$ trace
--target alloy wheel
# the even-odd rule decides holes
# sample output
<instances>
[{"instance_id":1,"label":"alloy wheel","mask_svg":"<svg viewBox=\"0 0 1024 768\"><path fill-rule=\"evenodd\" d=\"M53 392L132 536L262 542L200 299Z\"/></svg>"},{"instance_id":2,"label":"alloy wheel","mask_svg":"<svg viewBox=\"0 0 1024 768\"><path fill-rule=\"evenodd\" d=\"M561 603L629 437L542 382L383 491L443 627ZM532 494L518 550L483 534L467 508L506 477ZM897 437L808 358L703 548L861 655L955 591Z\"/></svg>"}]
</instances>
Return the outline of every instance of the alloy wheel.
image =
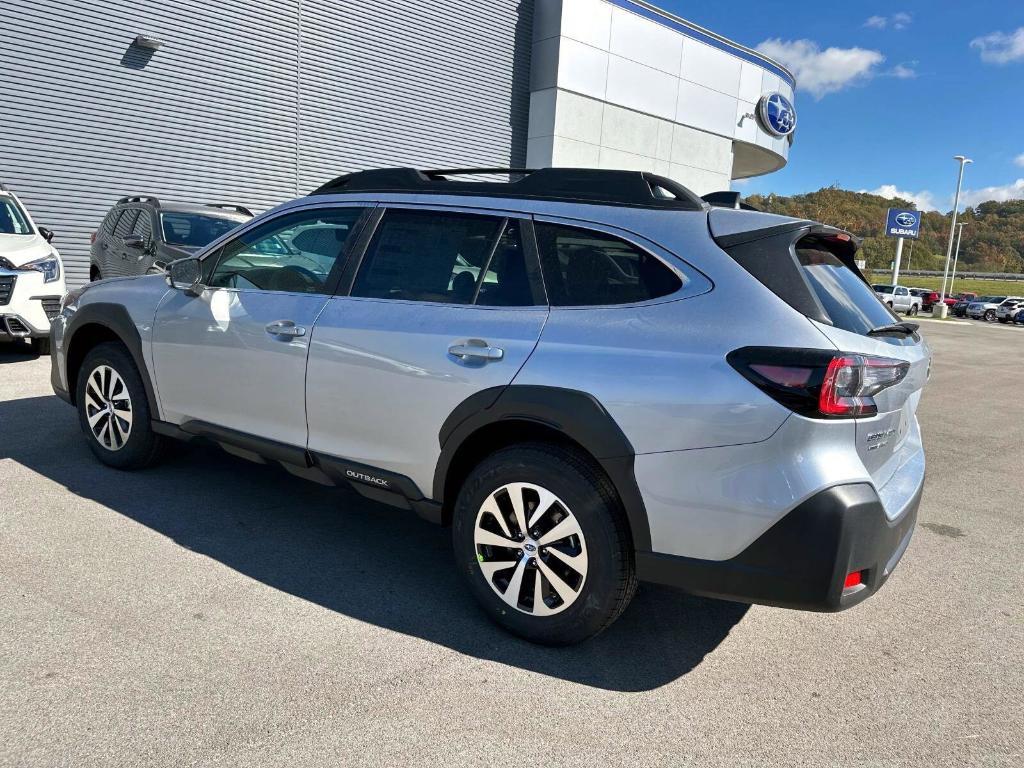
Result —
<instances>
[{"instance_id":1,"label":"alloy wheel","mask_svg":"<svg viewBox=\"0 0 1024 768\"><path fill-rule=\"evenodd\" d=\"M486 580L497 595L508 605L523 613L535 616L550 616L565 610L577 600L586 581L588 560L585 538L578 521L566 504L545 488L531 483L509 483L495 490L482 504L476 518L474 536L477 561Z\"/></svg>"},{"instance_id":2,"label":"alloy wheel","mask_svg":"<svg viewBox=\"0 0 1024 768\"><path fill-rule=\"evenodd\" d=\"M126 384L120 375L109 365L99 365L90 374L85 390L85 409L88 426L97 442L106 449L112 451L120 450L124 446L131 434L133 416L132 402Z\"/></svg>"}]
</instances>

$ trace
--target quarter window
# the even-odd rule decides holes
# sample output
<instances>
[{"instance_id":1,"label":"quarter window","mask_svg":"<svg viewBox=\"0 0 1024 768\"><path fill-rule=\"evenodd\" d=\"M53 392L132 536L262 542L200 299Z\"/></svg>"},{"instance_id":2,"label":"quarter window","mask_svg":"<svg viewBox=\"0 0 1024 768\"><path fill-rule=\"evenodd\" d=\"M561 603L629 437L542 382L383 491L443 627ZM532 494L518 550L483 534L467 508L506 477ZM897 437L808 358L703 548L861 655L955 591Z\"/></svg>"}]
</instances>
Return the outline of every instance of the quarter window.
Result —
<instances>
[{"instance_id":1,"label":"quarter window","mask_svg":"<svg viewBox=\"0 0 1024 768\"><path fill-rule=\"evenodd\" d=\"M683 287L683 281L659 259L616 237L600 232L546 223L536 223L536 229L542 267L549 300L552 306L611 305L641 302L673 293Z\"/></svg>"},{"instance_id":2,"label":"quarter window","mask_svg":"<svg viewBox=\"0 0 1024 768\"><path fill-rule=\"evenodd\" d=\"M528 277L521 243L519 222L491 216L447 212L394 209L385 214L367 250L352 290L352 296L457 304L473 304L496 306L528 306L536 303Z\"/></svg>"},{"instance_id":3,"label":"quarter window","mask_svg":"<svg viewBox=\"0 0 1024 768\"><path fill-rule=\"evenodd\" d=\"M207 281L211 287L303 293L326 293L330 277L342 264L347 244L363 209L344 207L297 212L284 215L246 232L225 245L218 253L216 266Z\"/></svg>"}]
</instances>

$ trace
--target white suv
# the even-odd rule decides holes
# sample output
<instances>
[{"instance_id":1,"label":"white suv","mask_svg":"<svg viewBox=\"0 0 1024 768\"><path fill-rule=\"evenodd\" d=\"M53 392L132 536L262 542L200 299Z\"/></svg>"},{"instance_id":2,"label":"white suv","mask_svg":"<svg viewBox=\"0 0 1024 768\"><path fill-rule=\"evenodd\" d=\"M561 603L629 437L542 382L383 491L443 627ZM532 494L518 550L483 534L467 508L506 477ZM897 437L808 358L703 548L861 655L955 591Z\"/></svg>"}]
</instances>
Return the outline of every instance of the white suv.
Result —
<instances>
[{"instance_id":1,"label":"white suv","mask_svg":"<svg viewBox=\"0 0 1024 768\"><path fill-rule=\"evenodd\" d=\"M54 233L44 228L37 227L15 194L0 184L0 342L24 338L30 339L34 350L42 355L48 353L51 320L59 313L60 301L66 290L62 263L58 253L50 244Z\"/></svg>"}]
</instances>

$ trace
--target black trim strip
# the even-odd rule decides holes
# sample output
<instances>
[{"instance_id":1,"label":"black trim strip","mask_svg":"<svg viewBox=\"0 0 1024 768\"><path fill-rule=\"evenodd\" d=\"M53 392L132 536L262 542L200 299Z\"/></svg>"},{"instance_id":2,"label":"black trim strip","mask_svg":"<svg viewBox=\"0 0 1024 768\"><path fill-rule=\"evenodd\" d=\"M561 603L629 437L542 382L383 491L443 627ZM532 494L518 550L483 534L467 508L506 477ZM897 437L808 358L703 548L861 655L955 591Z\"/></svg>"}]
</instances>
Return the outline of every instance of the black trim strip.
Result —
<instances>
[{"instance_id":1,"label":"black trim strip","mask_svg":"<svg viewBox=\"0 0 1024 768\"><path fill-rule=\"evenodd\" d=\"M179 425L182 431L193 436L202 437L260 455L265 458L304 467L313 466L306 450L295 446L259 437L240 431L199 420L190 420Z\"/></svg>"}]
</instances>

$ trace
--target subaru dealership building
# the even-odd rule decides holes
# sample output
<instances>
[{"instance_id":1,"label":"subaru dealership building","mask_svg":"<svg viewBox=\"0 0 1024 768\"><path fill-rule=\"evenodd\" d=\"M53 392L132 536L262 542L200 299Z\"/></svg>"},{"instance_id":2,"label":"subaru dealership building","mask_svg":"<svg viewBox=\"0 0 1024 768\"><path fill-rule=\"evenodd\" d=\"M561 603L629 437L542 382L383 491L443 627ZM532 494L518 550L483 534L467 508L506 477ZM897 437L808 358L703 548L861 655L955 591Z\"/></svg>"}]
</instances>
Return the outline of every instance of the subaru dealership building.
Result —
<instances>
[{"instance_id":1,"label":"subaru dealership building","mask_svg":"<svg viewBox=\"0 0 1024 768\"><path fill-rule=\"evenodd\" d=\"M89 238L111 205L122 195L144 193L179 202L232 202L262 210L299 195L345 171L375 166L456 167L577 166L650 170L674 178L700 194L729 188L731 180L770 173L786 164L795 126L792 73L761 54L639 0L270 0L156 0L141 4L124 0L10 0L0 32L5 71L0 86L3 109L0 179L17 192L40 224L56 231L71 286L87 280Z\"/></svg>"}]
</instances>

